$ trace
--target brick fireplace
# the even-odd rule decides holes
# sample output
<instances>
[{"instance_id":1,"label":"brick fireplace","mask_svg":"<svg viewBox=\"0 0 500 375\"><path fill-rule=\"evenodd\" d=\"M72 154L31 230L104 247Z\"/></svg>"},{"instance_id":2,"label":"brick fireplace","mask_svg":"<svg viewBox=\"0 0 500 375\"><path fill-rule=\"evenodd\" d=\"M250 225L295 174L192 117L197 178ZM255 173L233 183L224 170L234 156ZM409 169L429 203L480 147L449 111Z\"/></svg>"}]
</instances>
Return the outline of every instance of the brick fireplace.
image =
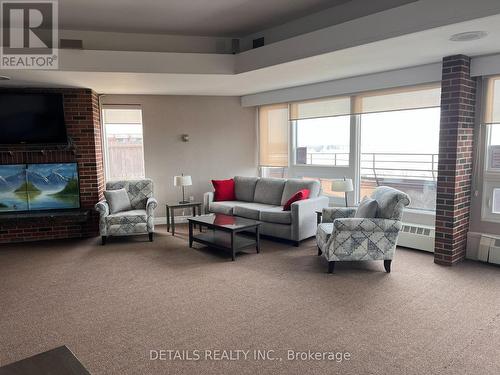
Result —
<instances>
[{"instance_id":1,"label":"brick fireplace","mask_svg":"<svg viewBox=\"0 0 500 375\"><path fill-rule=\"evenodd\" d=\"M50 163L67 162L77 162L79 170L80 203L81 209L70 212L44 213L28 213L0 216L0 243L29 241L93 236L98 235L98 216L93 208L96 202L101 199L104 188L104 180L98 95L90 89L29 89L22 92L55 92L63 94L64 114L68 137L71 141L69 146L41 145L28 145L0 146L0 164Z\"/></svg>"}]
</instances>

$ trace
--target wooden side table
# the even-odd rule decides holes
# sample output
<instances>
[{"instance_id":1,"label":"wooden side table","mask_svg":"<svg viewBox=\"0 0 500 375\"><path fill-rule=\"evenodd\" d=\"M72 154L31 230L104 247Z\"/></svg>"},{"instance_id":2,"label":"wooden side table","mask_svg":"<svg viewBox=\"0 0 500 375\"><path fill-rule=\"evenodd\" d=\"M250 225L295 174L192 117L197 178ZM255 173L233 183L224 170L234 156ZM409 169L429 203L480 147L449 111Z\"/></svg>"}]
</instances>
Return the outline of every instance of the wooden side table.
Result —
<instances>
[{"instance_id":1,"label":"wooden side table","mask_svg":"<svg viewBox=\"0 0 500 375\"><path fill-rule=\"evenodd\" d=\"M322 210L318 210L316 212L317 222L318 226L322 221Z\"/></svg>"},{"instance_id":2,"label":"wooden side table","mask_svg":"<svg viewBox=\"0 0 500 375\"><path fill-rule=\"evenodd\" d=\"M202 204L201 202L196 202L180 203L166 203L166 211L167 231L170 231L170 228L172 228L172 235L175 235L175 226L174 213L175 209L192 208L192 212L193 216L201 215L202 214L201 210ZM197 212L198 209L198 214Z\"/></svg>"}]
</instances>

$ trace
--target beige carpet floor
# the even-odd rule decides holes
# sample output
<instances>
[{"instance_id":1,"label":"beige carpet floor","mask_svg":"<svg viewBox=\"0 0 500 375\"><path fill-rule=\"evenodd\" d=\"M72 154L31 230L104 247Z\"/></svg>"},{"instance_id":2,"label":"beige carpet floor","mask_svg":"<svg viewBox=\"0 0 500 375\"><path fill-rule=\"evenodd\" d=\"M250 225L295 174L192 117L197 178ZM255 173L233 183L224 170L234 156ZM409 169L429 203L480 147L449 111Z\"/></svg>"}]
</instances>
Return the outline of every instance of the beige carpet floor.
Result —
<instances>
[{"instance_id":1,"label":"beige carpet floor","mask_svg":"<svg viewBox=\"0 0 500 375\"><path fill-rule=\"evenodd\" d=\"M391 275L385 273L381 262L339 264L334 275L326 274L326 260L316 256L315 240L307 241L297 248L285 243L263 240L261 255L252 251L238 256L234 263L227 254L197 245L195 250L187 248L186 227L174 238L160 226L154 243L149 243L145 236L131 239L111 239L105 247L99 246L99 239L69 240L0 246L0 366L64 344L68 346L92 374L451 374L500 374L500 267L467 261L451 268L435 265L431 254L398 248ZM212 361L150 360L150 350L217 350L273 350L271 360ZM322 352L349 352L352 358L341 363L325 360L288 361L287 350Z\"/></svg>"}]
</instances>

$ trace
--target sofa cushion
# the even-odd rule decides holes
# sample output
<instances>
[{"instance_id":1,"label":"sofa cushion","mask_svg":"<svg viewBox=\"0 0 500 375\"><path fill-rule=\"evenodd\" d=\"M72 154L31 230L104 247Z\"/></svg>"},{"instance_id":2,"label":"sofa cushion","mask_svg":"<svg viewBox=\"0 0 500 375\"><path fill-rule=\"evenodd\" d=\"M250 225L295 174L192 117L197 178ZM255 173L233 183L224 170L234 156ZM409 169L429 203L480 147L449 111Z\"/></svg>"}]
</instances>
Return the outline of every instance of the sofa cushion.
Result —
<instances>
[{"instance_id":1,"label":"sofa cushion","mask_svg":"<svg viewBox=\"0 0 500 375\"><path fill-rule=\"evenodd\" d=\"M260 220L265 222L285 224L291 224L292 218L291 211L283 211L282 206L274 208L260 211Z\"/></svg>"},{"instance_id":2,"label":"sofa cushion","mask_svg":"<svg viewBox=\"0 0 500 375\"><path fill-rule=\"evenodd\" d=\"M360 203L355 213L354 217L357 218L375 218L377 213L378 205L376 200L366 197L360 202Z\"/></svg>"},{"instance_id":3,"label":"sofa cushion","mask_svg":"<svg viewBox=\"0 0 500 375\"><path fill-rule=\"evenodd\" d=\"M307 189L302 189L297 192L287 201L283 207L283 211L290 211L292 203L302 200L308 199L310 195L310 191Z\"/></svg>"},{"instance_id":4,"label":"sofa cushion","mask_svg":"<svg viewBox=\"0 0 500 375\"><path fill-rule=\"evenodd\" d=\"M229 215L233 215L233 210L235 205L240 203L242 202L234 201L221 201L219 202L211 202L209 205L209 212L214 213L219 213Z\"/></svg>"},{"instance_id":5,"label":"sofa cushion","mask_svg":"<svg viewBox=\"0 0 500 375\"><path fill-rule=\"evenodd\" d=\"M286 179L268 178L262 178L258 180L255 188L254 201L260 203L275 205L281 205L281 200Z\"/></svg>"},{"instance_id":6,"label":"sofa cushion","mask_svg":"<svg viewBox=\"0 0 500 375\"><path fill-rule=\"evenodd\" d=\"M292 225L266 222L262 222L262 223L259 227L260 234L280 238L291 240L292 238Z\"/></svg>"},{"instance_id":7,"label":"sofa cushion","mask_svg":"<svg viewBox=\"0 0 500 375\"><path fill-rule=\"evenodd\" d=\"M255 187L257 182L260 179L257 177L249 177L235 176L234 180L235 184L235 194L236 200L240 201L253 202L254 200Z\"/></svg>"},{"instance_id":8,"label":"sofa cushion","mask_svg":"<svg viewBox=\"0 0 500 375\"><path fill-rule=\"evenodd\" d=\"M255 220L259 220L261 211L276 208L276 206L258 203L243 202L239 202L233 209L233 215L247 218Z\"/></svg>"},{"instance_id":9,"label":"sofa cushion","mask_svg":"<svg viewBox=\"0 0 500 375\"><path fill-rule=\"evenodd\" d=\"M124 188L113 190L108 190L104 191L104 195L109 206L111 214L115 214L124 211L128 211L132 209L131 202L129 196L127 192Z\"/></svg>"},{"instance_id":10,"label":"sofa cushion","mask_svg":"<svg viewBox=\"0 0 500 375\"><path fill-rule=\"evenodd\" d=\"M233 179L229 179L227 180L212 180L212 184L214 188L214 201L236 201L235 194L235 185Z\"/></svg>"},{"instance_id":11,"label":"sofa cushion","mask_svg":"<svg viewBox=\"0 0 500 375\"><path fill-rule=\"evenodd\" d=\"M147 215L145 210L137 209L139 210L134 210L124 211L113 214L108 215L106 218L106 223L109 225L132 225L140 223L147 223Z\"/></svg>"},{"instance_id":12,"label":"sofa cushion","mask_svg":"<svg viewBox=\"0 0 500 375\"><path fill-rule=\"evenodd\" d=\"M300 190L307 189L310 191L309 197L314 198L318 197L320 192L320 182L316 180L292 179L288 179L285 184L281 201L281 205L285 205L285 204L296 192Z\"/></svg>"}]
</instances>

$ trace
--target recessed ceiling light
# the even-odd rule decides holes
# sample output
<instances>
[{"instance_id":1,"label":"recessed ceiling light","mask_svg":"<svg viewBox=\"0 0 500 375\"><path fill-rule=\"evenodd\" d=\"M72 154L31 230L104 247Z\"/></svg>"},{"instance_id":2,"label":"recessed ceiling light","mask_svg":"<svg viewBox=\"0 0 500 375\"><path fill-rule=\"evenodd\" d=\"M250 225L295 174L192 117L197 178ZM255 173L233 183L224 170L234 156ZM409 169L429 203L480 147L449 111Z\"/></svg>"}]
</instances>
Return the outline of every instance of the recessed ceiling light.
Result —
<instances>
[{"instance_id":1,"label":"recessed ceiling light","mask_svg":"<svg viewBox=\"0 0 500 375\"><path fill-rule=\"evenodd\" d=\"M6 76L0 76L0 81L6 80L10 80L10 77Z\"/></svg>"},{"instance_id":2,"label":"recessed ceiling light","mask_svg":"<svg viewBox=\"0 0 500 375\"><path fill-rule=\"evenodd\" d=\"M469 31L471 32L467 32L459 33L455 34L450 37L450 41L461 42L473 41L476 40L481 39L487 36L488 34L487 32L483 31Z\"/></svg>"}]
</instances>

